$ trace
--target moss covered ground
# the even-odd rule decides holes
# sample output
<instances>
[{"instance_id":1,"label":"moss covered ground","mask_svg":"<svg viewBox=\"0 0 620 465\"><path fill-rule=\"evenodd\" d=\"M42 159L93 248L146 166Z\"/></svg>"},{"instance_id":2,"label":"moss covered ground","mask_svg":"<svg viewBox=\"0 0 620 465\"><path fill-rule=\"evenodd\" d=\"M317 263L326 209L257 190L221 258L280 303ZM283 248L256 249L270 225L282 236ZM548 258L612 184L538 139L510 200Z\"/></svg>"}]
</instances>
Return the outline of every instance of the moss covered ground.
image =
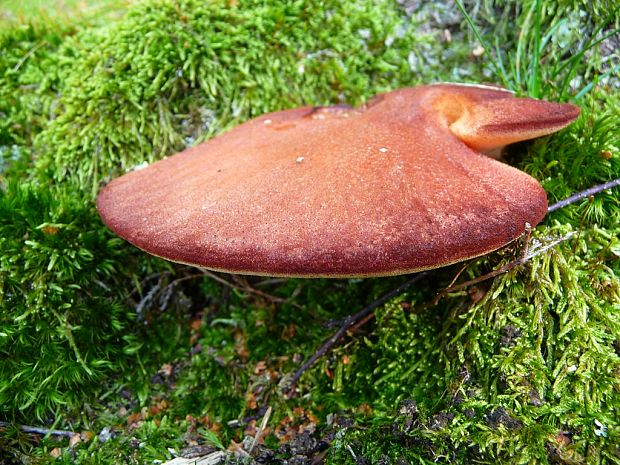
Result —
<instances>
[{"instance_id":1,"label":"moss covered ground","mask_svg":"<svg viewBox=\"0 0 620 465\"><path fill-rule=\"evenodd\" d=\"M378 0L238 1L146 0L138 2L69 2L63 15L8 3L0 28L0 463L161 463L178 456L198 456L226 449L228 463L412 463L620 463L620 190L609 191L549 214L528 240L532 259L491 280L436 298L462 268L462 264L430 272L418 283L376 310L372 319L351 332L301 377L291 398L287 389L289 377L335 330L337 323L403 282L407 277L337 280L288 280L212 275L144 255L103 227L93 201L102 184L134 167L184 149L264 112L306 104L361 103L378 92L435 81L492 82L533 97L575 102L583 113L572 126L553 136L511 148L505 159L540 180L552 202L593 185L620 177L620 14L613 1L427 2ZM460 281L479 276L519 258L526 240L467 264ZM26 426L60 431L66 434L28 434Z\"/></svg>"}]
</instances>

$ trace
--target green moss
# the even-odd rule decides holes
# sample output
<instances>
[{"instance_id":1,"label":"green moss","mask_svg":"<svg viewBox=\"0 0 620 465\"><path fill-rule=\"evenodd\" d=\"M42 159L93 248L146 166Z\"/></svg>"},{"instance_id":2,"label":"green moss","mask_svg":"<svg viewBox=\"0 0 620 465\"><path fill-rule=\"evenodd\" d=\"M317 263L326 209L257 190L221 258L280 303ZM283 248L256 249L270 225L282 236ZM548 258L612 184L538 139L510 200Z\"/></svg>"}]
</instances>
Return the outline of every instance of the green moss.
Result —
<instances>
[{"instance_id":1,"label":"green moss","mask_svg":"<svg viewBox=\"0 0 620 465\"><path fill-rule=\"evenodd\" d=\"M119 260L124 254L122 242L103 229L92 207L73 191L64 189L51 192L46 187L10 182L4 191L0 189L0 354L0 395L1 415L14 418L21 409L41 416L63 404L76 405L82 400L81 389L94 386L115 363L118 357L135 343L129 329L136 317L124 306L123 296L132 268L119 269Z\"/></svg>"},{"instance_id":2,"label":"green moss","mask_svg":"<svg viewBox=\"0 0 620 465\"><path fill-rule=\"evenodd\" d=\"M61 407L71 411L89 402L95 394L110 393L125 388L133 390L140 401L146 400L149 380L143 364L158 366L164 360L176 357L178 342L187 335L183 324L187 319L187 298L170 284L168 265L128 250L125 243L104 228L92 203L69 186L53 188L13 180L0 193L0 417L12 420L35 418L39 422ZM154 285L147 280L141 284L136 276L162 276ZM112 376L118 381L116 387L109 384ZM158 326L150 327L147 323L155 319Z\"/></svg>"},{"instance_id":3,"label":"green moss","mask_svg":"<svg viewBox=\"0 0 620 465\"><path fill-rule=\"evenodd\" d=\"M57 117L59 112L58 101L66 71L72 67L76 52L67 49L65 45L78 30L87 28L105 20L106 15L97 17L80 16L81 21L76 23L66 19L40 18L27 23L15 22L4 24L0 23L0 48L3 52L0 58L0 176L14 166L12 175L25 176L35 154L33 140L47 125Z\"/></svg>"},{"instance_id":4,"label":"green moss","mask_svg":"<svg viewBox=\"0 0 620 465\"><path fill-rule=\"evenodd\" d=\"M19 147L27 147L31 145L33 136L38 133L48 120L54 89L58 81L57 64L53 54L66 35L72 30L68 27L53 23L49 25L18 25L0 32L0 48L4 51L0 60L0 172L5 170L4 159L11 158L10 151L16 152Z\"/></svg>"}]
</instances>

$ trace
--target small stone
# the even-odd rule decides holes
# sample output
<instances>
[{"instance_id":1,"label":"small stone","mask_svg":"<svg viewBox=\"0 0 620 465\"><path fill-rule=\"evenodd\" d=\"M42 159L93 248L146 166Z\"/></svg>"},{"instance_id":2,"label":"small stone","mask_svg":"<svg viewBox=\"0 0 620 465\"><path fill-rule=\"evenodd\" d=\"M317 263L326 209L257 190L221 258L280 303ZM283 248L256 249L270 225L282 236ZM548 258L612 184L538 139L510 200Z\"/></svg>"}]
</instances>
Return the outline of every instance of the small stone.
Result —
<instances>
[{"instance_id":1,"label":"small stone","mask_svg":"<svg viewBox=\"0 0 620 465\"><path fill-rule=\"evenodd\" d=\"M414 400L410 399L406 399L400 404L398 412L401 415L406 416L412 418L416 418L418 414L417 404Z\"/></svg>"},{"instance_id":2,"label":"small stone","mask_svg":"<svg viewBox=\"0 0 620 465\"><path fill-rule=\"evenodd\" d=\"M147 168L149 165L150 164L146 161L144 161L134 166L130 171L138 171Z\"/></svg>"},{"instance_id":3,"label":"small stone","mask_svg":"<svg viewBox=\"0 0 620 465\"><path fill-rule=\"evenodd\" d=\"M95 436L95 435L96 434L91 431L84 431L81 433L81 437L82 441L86 442L90 442Z\"/></svg>"},{"instance_id":4,"label":"small stone","mask_svg":"<svg viewBox=\"0 0 620 465\"><path fill-rule=\"evenodd\" d=\"M429 423L429 428L436 431L445 428L450 425L450 424L454 418L454 414L450 412L440 412L432 416Z\"/></svg>"},{"instance_id":5,"label":"small stone","mask_svg":"<svg viewBox=\"0 0 620 465\"><path fill-rule=\"evenodd\" d=\"M536 389L532 389L529 393L529 398L530 404L534 405L535 406L539 406L543 405L543 401L542 401L538 392Z\"/></svg>"},{"instance_id":6,"label":"small stone","mask_svg":"<svg viewBox=\"0 0 620 465\"><path fill-rule=\"evenodd\" d=\"M76 433L70 437L69 444L69 445L72 449L74 447L82 441L80 435L81 434Z\"/></svg>"},{"instance_id":7,"label":"small stone","mask_svg":"<svg viewBox=\"0 0 620 465\"><path fill-rule=\"evenodd\" d=\"M112 435L110 427L104 427L100 433L99 432L98 438L100 442L104 443L108 441L112 438Z\"/></svg>"},{"instance_id":8,"label":"small stone","mask_svg":"<svg viewBox=\"0 0 620 465\"><path fill-rule=\"evenodd\" d=\"M368 29L359 29L358 32L361 37L367 40L371 37L371 31Z\"/></svg>"}]
</instances>

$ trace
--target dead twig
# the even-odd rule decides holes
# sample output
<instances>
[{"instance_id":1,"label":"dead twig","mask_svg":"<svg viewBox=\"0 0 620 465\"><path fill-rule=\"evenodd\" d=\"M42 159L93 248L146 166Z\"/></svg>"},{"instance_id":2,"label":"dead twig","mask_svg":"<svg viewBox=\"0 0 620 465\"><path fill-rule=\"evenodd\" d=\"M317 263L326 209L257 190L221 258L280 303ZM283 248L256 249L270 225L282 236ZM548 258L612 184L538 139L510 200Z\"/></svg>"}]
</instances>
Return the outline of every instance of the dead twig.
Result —
<instances>
[{"instance_id":1,"label":"dead twig","mask_svg":"<svg viewBox=\"0 0 620 465\"><path fill-rule=\"evenodd\" d=\"M128 298L132 298L135 293L141 294L144 288L148 282L157 279L158 283L163 277L173 274L170 271L166 270L165 271L154 273L149 275L142 279L138 285L134 287L134 289L129 293Z\"/></svg>"},{"instance_id":2,"label":"dead twig","mask_svg":"<svg viewBox=\"0 0 620 465\"><path fill-rule=\"evenodd\" d=\"M288 278L270 278L258 282L253 285L256 287L261 287L274 285L281 284L286 282L290 279Z\"/></svg>"},{"instance_id":3,"label":"dead twig","mask_svg":"<svg viewBox=\"0 0 620 465\"><path fill-rule=\"evenodd\" d=\"M272 412L272 408L273 407L269 406L263 417L261 424L253 439L252 443L248 451L249 454L251 454L263 433L266 427Z\"/></svg>"},{"instance_id":4,"label":"dead twig","mask_svg":"<svg viewBox=\"0 0 620 465\"><path fill-rule=\"evenodd\" d=\"M250 293L264 298L274 303L289 303L289 299L280 298L254 288L247 283L247 281L243 284L236 284L229 281L206 269L202 269L203 274L218 282L231 288L237 290ZM298 304L292 303L290 304L297 308L301 307Z\"/></svg>"},{"instance_id":5,"label":"dead twig","mask_svg":"<svg viewBox=\"0 0 620 465\"><path fill-rule=\"evenodd\" d=\"M136 309L136 313L141 314L145 307L160 296L170 292L180 283L204 277L208 277L230 288L259 296L268 300L273 303L281 304L282 303L289 303L289 299L286 299L274 296L251 286L245 277L238 277L232 274L232 279L237 282L232 282L208 270L194 267L187 267L199 271L199 273L189 274L175 279L162 288L161 281L164 277L168 277L173 274L167 271L150 275L141 282L141 287L152 279L157 278L158 282L150 289L138 303ZM301 308L298 304L290 303L297 308ZM132 293L136 292L135 288Z\"/></svg>"},{"instance_id":6,"label":"dead twig","mask_svg":"<svg viewBox=\"0 0 620 465\"><path fill-rule=\"evenodd\" d=\"M394 289L385 294L374 301L355 314L350 315L345 318L341 326L291 377L288 384L288 398L294 397L296 384L301 377L317 360L331 349L352 326L369 315L378 307L384 304L391 299L401 294L408 288L426 276L429 272L422 272L415 275Z\"/></svg>"},{"instance_id":7,"label":"dead twig","mask_svg":"<svg viewBox=\"0 0 620 465\"><path fill-rule=\"evenodd\" d=\"M169 461L164 462L162 465L215 465L223 463L227 455L227 453L223 451L216 451L205 456L193 458L189 458L177 457Z\"/></svg>"},{"instance_id":8,"label":"dead twig","mask_svg":"<svg viewBox=\"0 0 620 465\"><path fill-rule=\"evenodd\" d=\"M20 60L13 69L13 72L17 72L22 65L39 49L47 44L47 41L43 40L30 49Z\"/></svg>"},{"instance_id":9,"label":"dead twig","mask_svg":"<svg viewBox=\"0 0 620 465\"><path fill-rule=\"evenodd\" d=\"M547 214L555 211L566 206L604 191L620 186L620 178L601 184L592 187L574 194L556 203L549 206L547 210Z\"/></svg>"},{"instance_id":10,"label":"dead twig","mask_svg":"<svg viewBox=\"0 0 620 465\"><path fill-rule=\"evenodd\" d=\"M526 247L525 252L521 257L508 263L497 269L486 274L465 282L456 285L452 284L439 293L434 303L436 304L442 297L451 292L462 290L468 287L490 279L507 272L516 267L527 262L534 257L543 253L559 244L575 237L576 233L571 232L543 246L533 247L533 250L529 251Z\"/></svg>"},{"instance_id":11,"label":"dead twig","mask_svg":"<svg viewBox=\"0 0 620 465\"><path fill-rule=\"evenodd\" d=\"M51 436L72 437L80 434L75 432L65 430L51 429L39 427L30 426L26 425L12 425L11 423L0 421L0 428L5 428L13 426L26 433L39 435L46 436L50 435Z\"/></svg>"}]
</instances>

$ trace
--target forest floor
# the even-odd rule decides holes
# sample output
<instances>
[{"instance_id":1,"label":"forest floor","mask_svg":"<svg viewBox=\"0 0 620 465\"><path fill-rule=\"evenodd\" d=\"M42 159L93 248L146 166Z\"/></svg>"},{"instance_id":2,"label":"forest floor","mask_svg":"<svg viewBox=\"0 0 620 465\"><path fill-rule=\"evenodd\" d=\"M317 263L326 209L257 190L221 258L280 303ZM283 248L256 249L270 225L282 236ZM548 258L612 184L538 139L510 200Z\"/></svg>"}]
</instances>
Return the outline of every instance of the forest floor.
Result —
<instances>
[{"instance_id":1,"label":"forest floor","mask_svg":"<svg viewBox=\"0 0 620 465\"><path fill-rule=\"evenodd\" d=\"M440 81L495 84L525 96L580 105L580 119L555 135L510 147L503 160L539 179L551 204L583 189L620 177L620 13L612 0L584 3L570 0L483 2L361 0L289 2L248 0L213 1L176 0L6 1L0 5L0 436L0 464L280 463L284 464L543 463L620 463L620 189L610 190L551 213L528 236L480 259L431 271L373 311L326 352L291 386L291 378L347 318L407 281L411 276L367 279L272 279L211 273L151 257L113 235L102 223L95 207L96 193L111 179L138 166L171 155L265 112L305 105L361 104L382 91ZM463 289L442 293L458 275L458 284L518 261L525 247L538 253L503 274Z\"/></svg>"}]
</instances>

